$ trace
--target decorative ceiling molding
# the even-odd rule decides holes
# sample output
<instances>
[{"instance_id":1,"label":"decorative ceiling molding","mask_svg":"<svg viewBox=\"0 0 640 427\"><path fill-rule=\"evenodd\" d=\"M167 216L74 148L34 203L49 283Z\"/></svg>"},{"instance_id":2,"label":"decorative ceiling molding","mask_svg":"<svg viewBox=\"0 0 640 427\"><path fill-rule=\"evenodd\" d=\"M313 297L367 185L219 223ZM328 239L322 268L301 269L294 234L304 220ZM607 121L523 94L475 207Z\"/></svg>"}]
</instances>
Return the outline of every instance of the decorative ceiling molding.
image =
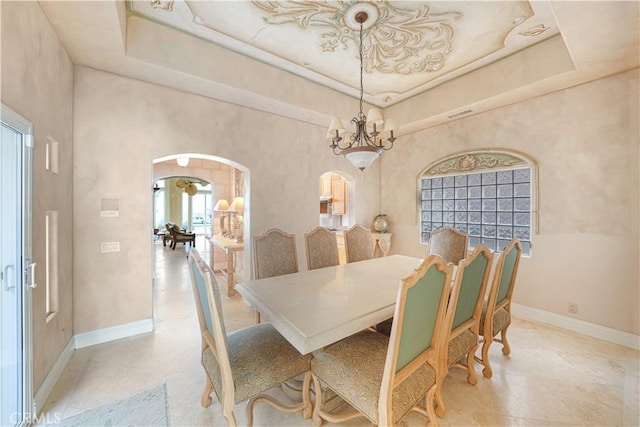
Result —
<instances>
[{"instance_id":1,"label":"decorative ceiling molding","mask_svg":"<svg viewBox=\"0 0 640 427\"><path fill-rule=\"evenodd\" d=\"M550 29L550 27L545 25L546 24L539 24L519 33L520 35L534 37L539 35Z\"/></svg>"},{"instance_id":2,"label":"decorative ceiling molding","mask_svg":"<svg viewBox=\"0 0 640 427\"><path fill-rule=\"evenodd\" d=\"M478 170L494 169L529 163L526 159L513 154L495 151L488 152L484 151L485 152L465 153L439 161L427 168L423 175L427 175L431 176L453 174L466 173Z\"/></svg>"},{"instance_id":3,"label":"decorative ceiling molding","mask_svg":"<svg viewBox=\"0 0 640 427\"><path fill-rule=\"evenodd\" d=\"M153 9L157 9L164 10L168 12L172 12L174 0L149 0L149 3Z\"/></svg>"},{"instance_id":4,"label":"decorative ceiling molding","mask_svg":"<svg viewBox=\"0 0 640 427\"><path fill-rule=\"evenodd\" d=\"M350 2L334 2L330 3L311 1L268 1L252 0L253 5L269 13L264 19L268 23L277 25L294 23L304 30L311 26L316 26L324 29L319 44L323 52L333 52L337 49L347 50L350 44L358 46L359 27L353 24L351 16L355 16L356 10L365 10L373 21L365 23L363 57L365 72L372 72L408 74L439 71L443 68L449 55L453 51L454 21L462 17L462 12L453 11L438 13L431 13L428 4L421 5L418 9L409 9L393 6L386 0L374 3Z\"/></svg>"}]
</instances>

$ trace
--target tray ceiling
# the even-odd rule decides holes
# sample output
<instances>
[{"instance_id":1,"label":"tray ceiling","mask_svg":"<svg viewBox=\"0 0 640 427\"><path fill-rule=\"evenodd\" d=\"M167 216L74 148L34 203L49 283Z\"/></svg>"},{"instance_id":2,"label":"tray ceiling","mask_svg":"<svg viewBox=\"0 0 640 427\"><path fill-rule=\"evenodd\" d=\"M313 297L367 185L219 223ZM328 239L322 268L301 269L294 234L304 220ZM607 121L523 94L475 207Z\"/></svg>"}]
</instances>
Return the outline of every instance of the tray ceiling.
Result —
<instances>
[{"instance_id":1,"label":"tray ceiling","mask_svg":"<svg viewBox=\"0 0 640 427\"><path fill-rule=\"evenodd\" d=\"M547 2L510 1L498 2L468 1L400 2L380 1L370 2L336 1L229 1L129 0L126 7L130 14L162 24L248 56L350 95L359 94L359 26L354 19L356 11L365 10L370 18L364 25L364 96L367 101L383 107L387 107L556 35L559 31Z\"/></svg>"}]
</instances>

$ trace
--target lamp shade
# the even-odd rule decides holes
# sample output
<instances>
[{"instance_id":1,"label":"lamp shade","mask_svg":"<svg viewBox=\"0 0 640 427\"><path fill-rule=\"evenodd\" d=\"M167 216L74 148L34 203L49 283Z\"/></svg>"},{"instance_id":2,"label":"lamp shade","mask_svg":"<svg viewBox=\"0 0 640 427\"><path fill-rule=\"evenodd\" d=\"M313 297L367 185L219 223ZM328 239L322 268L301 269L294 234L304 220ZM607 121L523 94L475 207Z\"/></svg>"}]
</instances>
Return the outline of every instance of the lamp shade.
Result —
<instances>
[{"instance_id":1,"label":"lamp shade","mask_svg":"<svg viewBox=\"0 0 640 427\"><path fill-rule=\"evenodd\" d=\"M331 138L335 136L335 132L338 131L338 135L339 134L343 133L345 129L344 124L342 120L336 117L333 117L330 124L327 135L328 138Z\"/></svg>"},{"instance_id":2,"label":"lamp shade","mask_svg":"<svg viewBox=\"0 0 640 427\"><path fill-rule=\"evenodd\" d=\"M180 157L176 159L177 163L180 167L184 167L188 166L189 162L189 157Z\"/></svg>"},{"instance_id":3,"label":"lamp shade","mask_svg":"<svg viewBox=\"0 0 640 427\"><path fill-rule=\"evenodd\" d=\"M377 126L381 126L384 122L384 121L379 110L374 108L370 108L367 114L367 123L371 125L375 124Z\"/></svg>"},{"instance_id":4,"label":"lamp shade","mask_svg":"<svg viewBox=\"0 0 640 427\"><path fill-rule=\"evenodd\" d=\"M234 198L230 206L229 205L229 210L238 212L244 210L244 201L242 197L237 197L235 198Z\"/></svg>"},{"instance_id":5,"label":"lamp shade","mask_svg":"<svg viewBox=\"0 0 640 427\"><path fill-rule=\"evenodd\" d=\"M229 208L229 204L227 200L223 199L219 199L214 207L214 211L225 211Z\"/></svg>"},{"instance_id":6,"label":"lamp shade","mask_svg":"<svg viewBox=\"0 0 640 427\"><path fill-rule=\"evenodd\" d=\"M372 147L359 147L345 150L345 157L356 167L362 171L369 166L378 158L380 154L378 150Z\"/></svg>"},{"instance_id":7,"label":"lamp shade","mask_svg":"<svg viewBox=\"0 0 640 427\"><path fill-rule=\"evenodd\" d=\"M398 127L397 126L395 119L387 119L385 122L384 132L388 132L392 131L397 132Z\"/></svg>"}]
</instances>

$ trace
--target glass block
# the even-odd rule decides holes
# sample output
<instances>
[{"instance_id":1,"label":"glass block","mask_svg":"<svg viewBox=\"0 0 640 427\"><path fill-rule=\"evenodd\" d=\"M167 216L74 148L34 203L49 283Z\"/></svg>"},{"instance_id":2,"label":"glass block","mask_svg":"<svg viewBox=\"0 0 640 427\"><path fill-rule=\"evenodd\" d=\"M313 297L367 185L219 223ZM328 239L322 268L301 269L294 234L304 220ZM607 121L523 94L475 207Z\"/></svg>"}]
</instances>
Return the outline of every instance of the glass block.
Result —
<instances>
[{"instance_id":1,"label":"glass block","mask_svg":"<svg viewBox=\"0 0 640 427\"><path fill-rule=\"evenodd\" d=\"M519 183L526 182L530 182L530 170L531 169L528 168L524 169L517 169L513 171L514 173L514 182Z\"/></svg>"},{"instance_id":2,"label":"glass block","mask_svg":"<svg viewBox=\"0 0 640 427\"><path fill-rule=\"evenodd\" d=\"M498 219L497 221L498 225L512 225L513 223L513 214L511 213L498 213Z\"/></svg>"},{"instance_id":3,"label":"glass block","mask_svg":"<svg viewBox=\"0 0 640 427\"><path fill-rule=\"evenodd\" d=\"M482 223L485 224L489 224L493 225L496 224L497 220L497 214L492 212L483 212L482 215Z\"/></svg>"},{"instance_id":4,"label":"glass block","mask_svg":"<svg viewBox=\"0 0 640 427\"><path fill-rule=\"evenodd\" d=\"M528 183L525 183L521 184L514 184L514 196L517 197L529 197L530 195L530 184Z\"/></svg>"},{"instance_id":5,"label":"glass block","mask_svg":"<svg viewBox=\"0 0 640 427\"><path fill-rule=\"evenodd\" d=\"M424 211L431 210L431 201L422 201L421 204L422 210Z\"/></svg>"},{"instance_id":6,"label":"glass block","mask_svg":"<svg viewBox=\"0 0 640 427\"><path fill-rule=\"evenodd\" d=\"M468 219L470 224L480 224L481 222L481 213L479 212L469 212L468 215Z\"/></svg>"},{"instance_id":7,"label":"glass block","mask_svg":"<svg viewBox=\"0 0 640 427\"><path fill-rule=\"evenodd\" d=\"M443 203L443 210L446 211L454 211L454 200L444 200Z\"/></svg>"},{"instance_id":8,"label":"glass block","mask_svg":"<svg viewBox=\"0 0 640 427\"><path fill-rule=\"evenodd\" d=\"M466 211L467 209L467 200L456 200L455 203L455 210L458 211Z\"/></svg>"},{"instance_id":9,"label":"glass block","mask_svg":"<svg viewBox=\"0 0 640 427\"><path fill-rule=\"evenodd\" d=\"M521 240L530 240L530 228L528 227L514 227L514 237L515 237Z\"/></svg>"},{"instance_id":10,"label":"glass block","mask_svg":"<svg viewBox=\"0 0 640 427\"><path fill-rule=\"evenodd\" d=\"M432 211L441 211L442 209L442 201L440 200L433 200L432 203Z\"/></svg>"},{"instance_id":11,"label":"glass block","mask_svg":"<svg viewBox=\"0 0 640 427\"><path fill-rule=\"evenodd\" d=\"M493 238L482 237L482 244L484 244L488 246L492 251L495 251L497 246L497 240Z\"/></svg>"},{"instance_id":12,"label":"glass block","mask_svg":"<svg viewBox=\"0 0 640 427\"><path fill-rule=\"evenodd\" d=\"M471 248L473 248L480 245L481 243L481 238L479 237L470 237L469 241L470 243Z\"/></svg>"},{"instance_id":13,"label":"glass block","mask_svg":"<svg viewBox=\"0 0 640 427\"><path fill-rule=\"evenodd\" d=\"M496 211L497 206L497 202L496 199L482 199L482 210L485 211Z\"/></svg>"},{"instance_id":14,"label":"glass block","mask_svg":"<svg viewBox=\"0 0 640 427\"><path fill-rule=\"evenodd\" d=\"M424 200L429 200L432 198L432 194L431 190L422 190L421 199Z\"/></svg>"},{"instance_id":15,"label":"glass block","mask_svg":"<svg viewBox=\"0 0 640 427\"><path fill-rule=\"evenodd\" d=\"M489 185L496 184L496 172L486 172L482 173L482 185Z\"/></svg>"},{"instance_id":16,"label":"glass block","mask_svg":"<svg viewBox=\"0 0 640 427\"><path fill-rule=\"evenodd\" d=\"M521 226L529 226L530 224L530 213L515 213L514 216L514 225Z\"/></svg>"},{"instance_id":17,"label":"glass block","mask_svg":"<svg viewBox=\"0 0 640 427\"><path fill-rule=\"evenodd\" d=\"M431 195L432 196L431 199L434 200L438 200L442 199L443 195L443 193L442 189L433 189Z\"/></svg>"},{"instance_id":18,"label":"glass block","mask_svg":"<svg viewBox=\"0 0 640 427\"><path fill-rule=\"evenodd\" d=\"M497 229L497 237L501 239L511 239L512 237L512 230L513 230L511 226L498 226Z\"/></svg>"},{"instance_id":19,"label":"glass block","mask_svg":"<svg viewBox=\"0 0 640 427\"><path fill-rule=\"evenodd\" d=\"M442 227L443 226L442 222L433 222L432 225L432 231Z\"/></svg>"},{"instance_id":20,"label":"glass block","mask_svg":"<svg viewBox=\"0 0 640 427\"><path fill-rule=\"evenodd\" d=\"M442 178L433 178L431 184L433 189L434 188L442 188Z\"/></svg>"},{"instance_id":21,"label":"glass block","mask_svg":"<svg viewBox=\"0 0 640 427\"><path fill-rule=\"evenodd\" d=\"M463 212L457 211L459 212L455 212L455 219L456 223L466 223L467 221L467 212Z\"/></svg>"},{"instance_id":22,"label":"glass block","mask_svg":"<svg viewBox=\"0 0 640 427\"><path fill-rule=\"evenodd\" d=\"M530 256L531 254L531 242L521 242L522 246L522 254L525 255Z\"/></svg>"},{"instance_id":23,"label":"glass block","mask_svg":"<svg viewBox=\"0 0 640 427\"><path fill-rule=\"evenodd\" d=\"M455 186L458 187L466 187L467 185L467 175L457 175L459 176L455 176Z\"/></svg>"},{"instance_id":24,"label":"glass block","mask_svg":"<svg viewBox=\"0 0 640 427\"><path fill-rule=\"evenodd\" d=\"M467 184L470 186L476 185L477 186L481 185L482 181L481 178L482 178L481 174L472 174L467 176Z\"/></svg>"},{"instance_id":25,"label":"glass block","mask_svg":"<svg viewBox=\"0 0 640 427\"><path fill-rule=\"evenodd\" d=\"M444 224L443 222L443 227L448 227L452 228L454 227L454 223L452 222L449 223L445 222Z\"/></svg>"},{"instance_id":26,"label":"glass block","mask_svg":"<svg viewBox=\"0 0 640 427\"><path fill-rule=\"evenodd\" d=\"M431 180L429 179L422 179L421 189L430 189L431 187Z\"/></svg>"},{"instance_id":27,"label":"glass block","mask_svg":"<svg viewBox=\"0 0 640 427\"><path fill-rule=\"evenodd\" d=\"M513 172L510 170L506 171L501 171L497 172L497 183L500 184L512 183L513 181Z\"/></svg>"},{"instance_id":28,"label":"glass block","mask_svg":"<svg viewBox=\"0 0 640 427\"><path fill-rule=\"evenodd\" d=\"M482 228L482 236L485 237L496 237L497 231L497 227L492 225L484 225L483 223Z\"/></svg>"},{"instance_id":29,"label":"glass block","mask_svg":"<svg viewBox=\"0 0 640 427\"><path fill-rule=\"evenodd\" d=\"M510 184L503 184L497 186L497 194L499 198L501 198L512 197L513 193L513 186Z\"/></svg>"},{"instance_id":30,"label":"glass block","mask_svg":"<svg viewBox=\"0 0 640 427\"><path fill-rule=\"evenodd\" d=\"M446 188L450 187L454 187L455 179L455 177L453 176L445 176L447 177L443 177L443 184L442 186Z\"/></svg>"},{"instance_id":31,"label":"glass block","mask_svg":"<svg viewBox=\"0 0 640 427\"><path fill-rule=\"evenodd\" d=\"M443 212L443 221L446 222L453 223L455 220L455 213L452 211L447 211Z\"/></svg>"},{"instance_id":32,"label":"glass block","mask_svg":"<svg viewBox=\"0 0 640 427\"><path fill-rule=\"evenodd\" d=\"M445 188L443 192L443 198L446 199L454 199L454 193L455 195L454 188Z\"/></svg>"},{"instance_id":33,"label":"glass block","mask_svg":"<svg viewBox=\"0 0 640 427\"><path fill-rule=\"evenodd\" d=\"M507 211L511 212L513 209L513 199L509 198L510 199L498 199L498 203L497 201L498 207L497 211Z\"/></svg>"},{"instance_id":34,"label":"glass block","mask_svg":"<svg viewBox=\"0 0 640 427\"><path fill-rule=\"evenodd\" d=\"M485 198L495 198L497 193L496 186L494 185L489 185L487 186L483 186L482 189L482 197Z\"/></svg>"},{"instance_id":35,"label":"glass block","mask_svg":"<svg viewBox=\"0 0 640 427\"><path fill-rule=\"evenodd\" d=\"M507 239L498 239L497 242L497 250L500 252L502 252L507 245L509 244L511 239L505 240Z\"/></svg>"},{"instance_id":36,"label":"glass block","mask_svg":"<svg viewBox=\"0 0 640 427\"><path fill-rule=\"evenodd\" d=\"M515 198L515 211L528 212L530 212L531 208L531 199L527 197L523 198Z\"/></svg>"},{"instance_id":37,"label":"glass block","mask_svg":"<svg viewBox=\"0 0 640 427\"><path fill-rule=\"evenodd\" d=\"M432 214L432 221L435 222L441 222L443 217L443 215L442 211L433 211Z\"/></svg>"},{"instance_id":38,"label":"glass block","mask_svg":"<svg viewBox=\"0 0 640 427\"><path fill-rule=\"evenodd\" d=\"M473 198L480 198L481 196L482 187L476 186L478 187L468 187L468 198L472 199Z\"/></svg>"},{"instance_id":39,"label":"glass block","mask_svg":"<svg viewBox=\"0 0 640 427\"><path fill-rule=\"evenodd\" d=\"M429 239L430 233L426 232L422 233L422 238L421 243L427 243Z\"/></svg>"},{"instance_id":40,"label":"glass block","mask_svg":"<svg viewBox=\"0 0 640 427\"><path fill-rule=\"evenodd\" d=\"M464 233L467 233L467 226L466 222L464 223L457 223L455 224L455 228Z\"/></svg>"},{"instance_id":41,"label":"glass block","mask_svg":"<svg viewBox=\"0 0 640 427\"><path fill-rule=\"evenodd\" d=\"M431 212L429 211L423 211L422 214L422 221L431 221Z\"/></svg>"},{"instance_id":42,"label":"glass block","mask_svg":"<svg viewBox=\"0 0 640 427\"><path fill-rule=\"evenodd\" d=\"M426 221L424 221L421 223L422 225L421 231L423 232L430 231L431 229L431 223Z\"/></svg>"},{"instance_id":43,"label":"glass block","mask_svg":"<svg viewBox=\"0 0 640 427\"><path fill-rule=\"evenodd\" d=\"M459 188L456 188L455 191L455 198L458 199L466 199L467 197L467 187L463 187Z\"/></svg>"},{"instance_id":44,"label":"glass block","mask_svg":"<svg viewBox=\"0 0 640 427\"><path fill-rule=\"evenodd\" d=\"M473 236L480 237L481 235L481 226L479 225L469 224L468 227L468 232L469 236Z\"/></svg>"},{"instance_id":45,"label":"glass block","mask_svg":"<svg viewBox=\"0 0 640 427\"><path fill-rule=\"evenodd\" d=\"M471 211L480 211L481 209L481 200L479 199L470 199L472 200L468 200L468 210Z\"/></svg>"}]
</instances>

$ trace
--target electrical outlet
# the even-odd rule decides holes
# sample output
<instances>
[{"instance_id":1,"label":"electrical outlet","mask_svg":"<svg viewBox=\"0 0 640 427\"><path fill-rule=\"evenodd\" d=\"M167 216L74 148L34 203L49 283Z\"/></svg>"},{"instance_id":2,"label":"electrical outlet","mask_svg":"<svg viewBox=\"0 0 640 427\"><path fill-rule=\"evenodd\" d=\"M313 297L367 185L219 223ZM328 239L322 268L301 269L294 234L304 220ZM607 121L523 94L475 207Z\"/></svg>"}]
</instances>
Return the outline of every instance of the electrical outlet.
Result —
<instances>
[{"instance_id":1,"label":"electrical outlet","mask_svg":"<svg viewBox=\"0 0 640 427\"><path fill-rule=\"evenodd\" d=\"M568 308L568 312L573 314L577 314L578 312L578 305L575 303L569 303Z\"/></svg>"}]
</instances>

